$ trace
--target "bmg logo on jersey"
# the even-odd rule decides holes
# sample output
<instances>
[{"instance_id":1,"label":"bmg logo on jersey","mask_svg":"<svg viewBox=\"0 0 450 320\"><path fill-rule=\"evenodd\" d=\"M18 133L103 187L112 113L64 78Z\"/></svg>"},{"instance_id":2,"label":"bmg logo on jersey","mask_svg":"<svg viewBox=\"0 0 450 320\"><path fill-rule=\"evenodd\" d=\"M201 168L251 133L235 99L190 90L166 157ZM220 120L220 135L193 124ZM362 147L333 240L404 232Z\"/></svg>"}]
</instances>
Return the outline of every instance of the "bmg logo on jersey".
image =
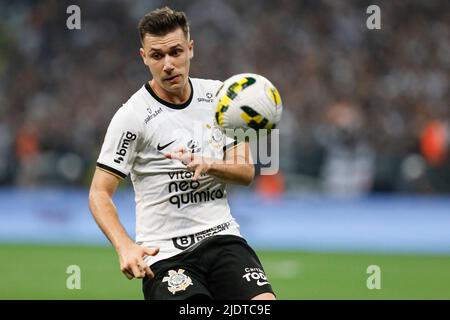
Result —
<instances>
[{"instance_id":1,"label":"bmg logo on jersey","mask_svg":"<svg viewBox=\"0 0 450 320\"><path fill-rule=\"evenodd\" d=\"M119 164L123 161L126 154L129 146L131 142L132 141L136 140L137 135L129 131L123 133L118 145L116 155L118 155L118 157L114 159L114 163L115 162Z\"/></svg>"},{"instance_id":2,"label":"bmg logo on jersey","mask_svg":"<svg viewBox=\"0 0 450 320\"><path fill-rule=\"evenodd\" d=\"M243 278L248 282L256 281L257 286L262 286L268 284L267 278L263 270L259 268L246 268L244 269L245 273L242 277Z\"/></svg>"}]
</instances>

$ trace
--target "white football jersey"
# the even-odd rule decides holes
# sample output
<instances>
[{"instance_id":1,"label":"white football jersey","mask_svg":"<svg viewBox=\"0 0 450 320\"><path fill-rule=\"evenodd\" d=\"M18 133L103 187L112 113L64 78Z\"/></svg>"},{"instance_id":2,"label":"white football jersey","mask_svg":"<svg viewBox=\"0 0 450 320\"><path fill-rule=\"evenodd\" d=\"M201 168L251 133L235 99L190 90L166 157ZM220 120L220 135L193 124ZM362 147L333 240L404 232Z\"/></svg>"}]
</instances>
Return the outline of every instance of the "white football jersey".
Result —
<instances>
[{"instance_id":1,"label":"white football jersey","mask_svg":"<svg viewBox=\"0 0 450 320\"><path fill-rule=\"evenodd\" d=\"M220 81L190 78L191 94L187 102L180 105L168 103L157 96L148 83L139 90L116 112L109 125L97 163L98 168L124 179L129 173L135 191L136 211L136 242L150 247L160 246L160 253L154 257L146 257L148 265L177 254L205 238L215 234L231 234L240 236L239 227L230 212L224 183L211 176L204 174L196 181L192 181L193 173L187 171L186 166L178 160L166 159L165 154L183 146L196 155L214 158L223 159L225 147L233 144L233 140L227 138L215 124L214 117L215 110L214 95L221 85Z\"/></svg>"}]
</instances>

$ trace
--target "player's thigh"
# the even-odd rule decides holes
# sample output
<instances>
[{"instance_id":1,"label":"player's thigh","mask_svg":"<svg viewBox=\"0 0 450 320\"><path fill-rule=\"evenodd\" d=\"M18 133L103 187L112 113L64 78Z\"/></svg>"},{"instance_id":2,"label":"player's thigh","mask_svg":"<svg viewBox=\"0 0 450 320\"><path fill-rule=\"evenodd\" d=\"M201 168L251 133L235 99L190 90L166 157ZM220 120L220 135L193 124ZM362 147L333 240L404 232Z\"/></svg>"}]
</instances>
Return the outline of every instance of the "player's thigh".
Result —
<instances>
[{"instance_id":1,"label":"player's thigh","mask_svg":"<svg viewBox=\"0 0 450 320\"><path fill-rule=\"evenodd\" d=\"M199 274L194 271L184 267L182 268L173 267L156 273L154 279L144 279L143 284L143 291L145 300L207 300L212 299L212 295L206 287L205 285L205 281Z\"/></svg>"},{"instance_id":2,"label":"player's thigh","mask_svg":"<svg viewBox=\"0 0 450 320\"><path fill-rule=\"evenodd\" d=\"M208 274L208 287L215 299L241 299L248 300L266 293L273 294L273 290L260 261L255 252L245 243L235 243L235 244L224 246L221 250L220 255Z\"/></svg>"},{"instance_id":3,"label":"player's thigh","mask_svg":"<svg viewBox=\"0 0 450 320\"><path fill-rule=\"evenodd\" d=\"M262 293L250 299L253 300L276 300L276 298L274 294L272 293Z\"/></svg>"}]
</instances>

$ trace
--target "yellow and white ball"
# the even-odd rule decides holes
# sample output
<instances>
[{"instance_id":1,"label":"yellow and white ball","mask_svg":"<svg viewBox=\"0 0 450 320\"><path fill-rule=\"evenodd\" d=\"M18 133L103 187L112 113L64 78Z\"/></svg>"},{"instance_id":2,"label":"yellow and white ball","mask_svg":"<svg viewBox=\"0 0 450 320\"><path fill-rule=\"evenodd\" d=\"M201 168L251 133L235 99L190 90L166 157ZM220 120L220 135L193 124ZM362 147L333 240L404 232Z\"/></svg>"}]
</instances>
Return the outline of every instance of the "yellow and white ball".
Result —
<instances>
[{"instance_id":1,"label":"yellow and white ball","mask_svg":"<svg viewBox=\"0 0 450 320\"><path fill-rule=\"evenodd\" d=\"M274 129L280 120L282 112L282 103L280 95L275 86L267 79L261 75L250 73L243 73L231 77L226 80L216 94L217 107L216 105L215 119L220 128L224 130L231 129L247 129L251 128L256 130L265 129L269 130Z\"/></svg>"}]
</instances>

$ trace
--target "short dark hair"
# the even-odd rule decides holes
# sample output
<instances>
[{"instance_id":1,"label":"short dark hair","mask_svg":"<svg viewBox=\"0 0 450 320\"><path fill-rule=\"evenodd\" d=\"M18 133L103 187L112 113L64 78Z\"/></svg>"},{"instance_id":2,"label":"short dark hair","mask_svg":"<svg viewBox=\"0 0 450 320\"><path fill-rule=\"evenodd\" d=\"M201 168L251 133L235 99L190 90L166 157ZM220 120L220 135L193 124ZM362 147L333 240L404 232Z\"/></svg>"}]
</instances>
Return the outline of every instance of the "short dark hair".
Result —
<instances>
[{"instance_id":1,"label":"short dark hair","mask_svg":"<svg viewBox=\"0 0 450 320\"><path fill-rule=\"evenodd\" d=\"M149 34L158 36L162 36L180 27L185 35L186 39L189 39L189 22L184 12L175 11L170 8L166 6L166 7L157 9L150 12L145 15L140 21L138 25L138 29L140 34L140 39L143 44L145 34Z\"/></svg>"}]
</instances>

